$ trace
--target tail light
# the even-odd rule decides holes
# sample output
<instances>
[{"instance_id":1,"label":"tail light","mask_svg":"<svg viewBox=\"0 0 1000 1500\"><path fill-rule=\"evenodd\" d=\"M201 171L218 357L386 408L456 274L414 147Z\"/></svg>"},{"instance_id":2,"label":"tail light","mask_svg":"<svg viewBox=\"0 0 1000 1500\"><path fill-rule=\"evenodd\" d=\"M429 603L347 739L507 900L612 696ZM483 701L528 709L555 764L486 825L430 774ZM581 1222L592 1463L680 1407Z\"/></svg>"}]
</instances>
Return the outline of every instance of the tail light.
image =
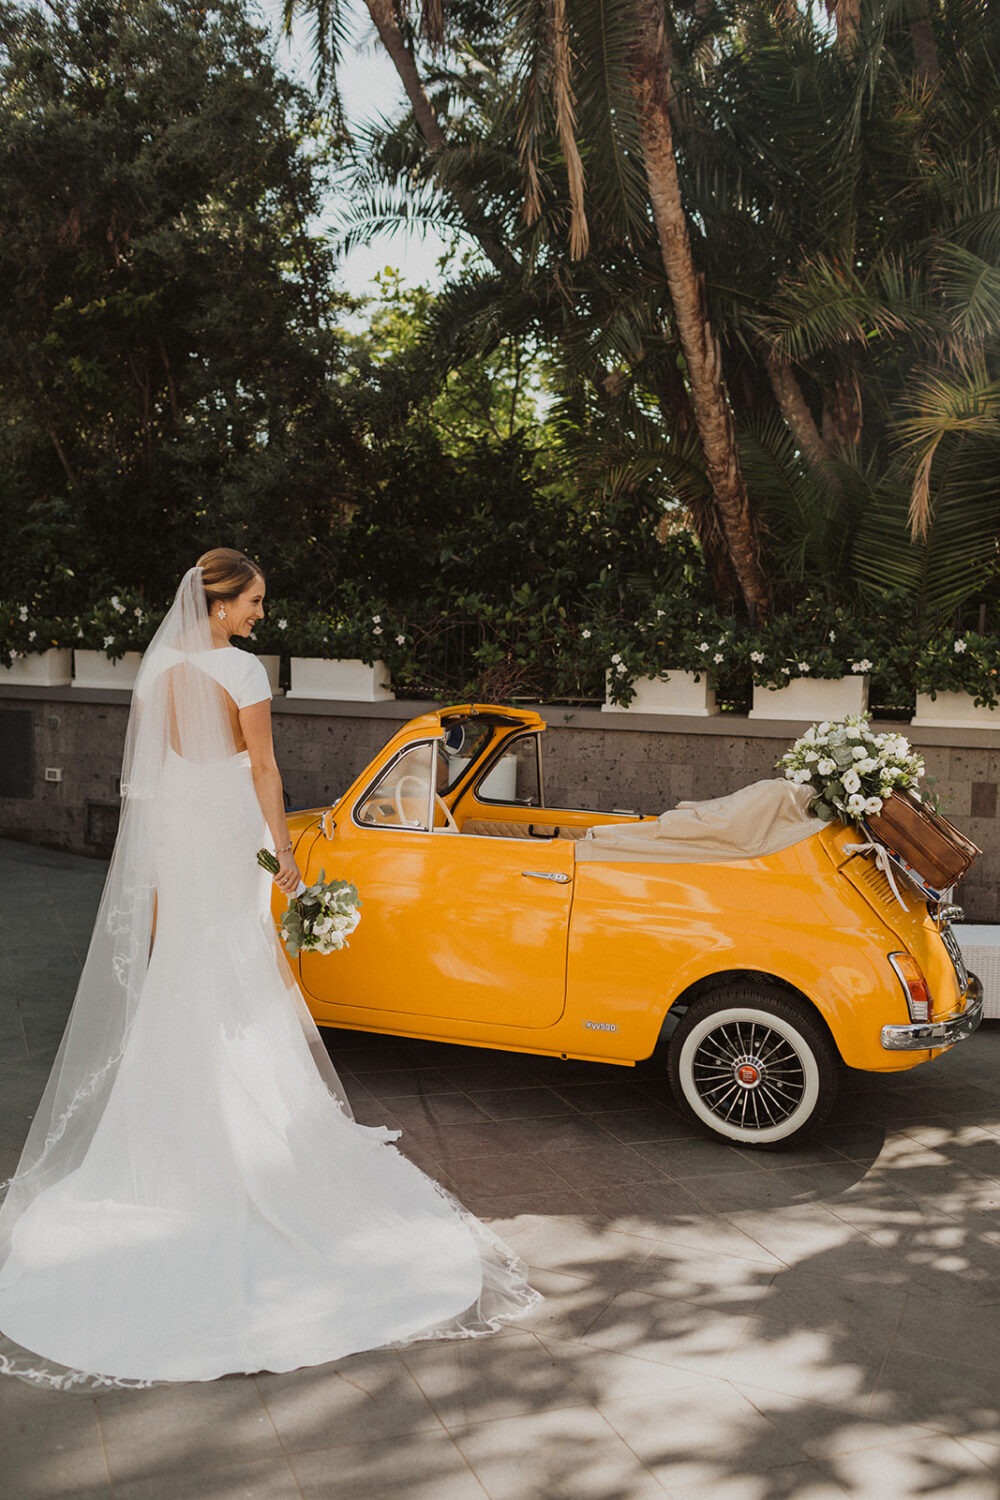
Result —
<instances>
[{"instance_id":1,"label":"tail light","mask_svg":"<svg viewBox=\"0 0 1000 1500\"><path fill-rule=\"evenodd\" d=\"M904 952L897 952L889 955L889 961L901 983L905 992L911 1022L925 1022L930 1019L931 1007L931 999L926 980L919 965L912 956Z\"/></svg>"}]
</instances>

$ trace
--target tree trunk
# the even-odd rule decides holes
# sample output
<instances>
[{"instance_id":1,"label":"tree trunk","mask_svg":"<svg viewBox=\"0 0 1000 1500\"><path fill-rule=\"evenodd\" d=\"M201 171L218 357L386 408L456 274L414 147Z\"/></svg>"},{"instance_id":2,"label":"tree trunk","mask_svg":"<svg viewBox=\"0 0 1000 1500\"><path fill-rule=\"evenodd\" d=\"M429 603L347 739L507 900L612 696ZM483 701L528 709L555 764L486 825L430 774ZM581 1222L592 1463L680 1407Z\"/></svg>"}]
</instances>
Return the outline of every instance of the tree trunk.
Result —
<instances>
[{"instance_id":1,"label":"tree trunk","mask_svg":"<svg viewBox=\"0 0 1000 1500\"><path fill-rule=\"evenodd\" d=\"M447 138L421 80L415 60L399 27L391 0L364 0L383 45L395 68L412 107L416 124L433 153L447 147ZM459 189L447 188L460 208L468 231L475 237L486 256L501 274L519 270L515 257L486 231L476 227L481 217L471 194Z\"/></svg>"},{"instance_id":2,"label":"tree trunk","mask_svg":"<svg viewBox=\"0 0 1000 1500\"><path fill-rule=\"evenodd\" d=\"M632 87L637 104L647 181L664 270L672 302L676 329L686 363L692 405L706 465L706 473L748 614L758 618L767 612L770 594L760 561L757 530L739 463L733 418L723 384L720 349L709 319L702 278L695 268L687 222L681 197L670 117L671 85L662 7L657 0L636 0L637 27L631 67Z\"/></svg>"},{"instance_id":3,"label":"tree trunk","mask_svg":"<svg viewBox=\"0 0 1000 1500\"><path fill-rule=\"evenodd\" d=\"M765 359L769 380L783 417L799 450L811 468L823 473L832 483L832 455L818 428L790 363L768 352Z\"/></svg>"},{"instance_id":4,"label":"tree trunk","mask_svg":"<svg viewBox=\"0 0 1000 1500\"><path fill-rule=\"evenodd\" d=\"M861 21L861 0L825 0L828 13L834 17L836 27L838 49L847 56L852 56L856 52Z\"/></svg>"}]
</instances>

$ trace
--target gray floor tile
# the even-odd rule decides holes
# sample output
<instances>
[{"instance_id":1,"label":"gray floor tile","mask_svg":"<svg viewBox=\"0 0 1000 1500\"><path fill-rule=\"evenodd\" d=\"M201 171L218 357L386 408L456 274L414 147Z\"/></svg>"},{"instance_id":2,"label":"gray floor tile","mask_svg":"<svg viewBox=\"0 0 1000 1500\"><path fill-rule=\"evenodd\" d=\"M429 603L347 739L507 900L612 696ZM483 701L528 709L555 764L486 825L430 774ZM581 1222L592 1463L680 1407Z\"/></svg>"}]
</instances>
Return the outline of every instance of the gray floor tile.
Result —
<instances>
[{"instance_id":1,"label":"gray floor tile","mask_svg":"<svg viewBox=\"0 0 1000 1500\"><path fill-rule=\"evenodd\" d=\"M537 1413L453 1429L452 1437L492 1500L605 1500L662 1500L663 1488L605 1420L589 1406Z\"/></svg>"},{"instance_id":2,"label":"gray floor tile","mask_svg":"<svg viewBox=\"0 0 1000 1500\"><path fill-rule=\"evenodd\" d=\"M279 1459L281 1447L252 1377L236 1377L207 1383L162 1385L145 1391L121 1391L102 1394L95 1398L108 1464L115 1487L159 1476L200 1473L233 1465L234 1459L247 1462Z\"/></svg>"},{"instance_id":3,"label":"gray floor tile","mask_svg":"<svg viewBox=\"0 0 1000 1500\"><path fill-rule=\"evenodd\" d=\"M704 1385L675 1388L666 1398L660 1393L614 1399L599 1403L601 1413L665 1488L708 1482L746 1471L758 1473L802 1462L803 1456L799 1446L765 1417L748 1398L721 1382L713 1387L709 1401Z\"/></svg>"},{"instance_id":4,"label":"gray floor tile","mask_svg":"<svg viewBox=\"0 0 1000 1500\"><path fill-rule=\"evenodd\" d=\"M290 1461L296 1476L302 1500L488 1500L487 1493L449 1435L440 1430L405 1435L389 1443L380 1441L292 1455Z\"/></svg>"},{"instance_id":5,"label":"gray floor tile","mask_svg":"<svg viewBox=\"0 0 1000 1500\"><path fill-rule=\"evenodd\" d=\"M94 1401L87 1394L40 1389L7 1377L0 1386L0 1491L6 1500L60 1500L64 1497L110 1500L110 1483Z\"/></svg>"},{"instance_id":6,"label":"gray floor tile","mask_svg":"<svg viewBox=\"0 0 1000 1500\"><path fill-rule=\"evenodd\" d=\"M444 1341L415 1347L404 1354L406 1366L442 1423L449 1429L476 1422L489 1421L556 1408L587 1405L587 1399L542 1341L530 1332L512 1332L509 1336L489 1344L485 1341Z\"/></svg>"},{"instance_id":7,"label":"gray floor tile","mask_svg":"<svg viewBox=\"0 0 1000 1500\"><path fill-rule=\"evenodd\" d=\"M115 1484L113 1500L301 1500L301 1491L289 1462L283 1457L236 1464L207 1472L185 1470L180 1476L176 1473L155 1475Z\"/></svg>"},{"instance_id":8,"label":"gray floor tile","mask_svg":"<svg viewBox=\"0 0 1000 1500\"><path fill-rule=\"evenodd\" d=\"M292 1454L361 1442L396 1440L400 1435L441 1429L439 1420L398 1353L387 1351L358 1355L333 1365L279 1374L266 1374L255 1377L261 1398L285 1451Z\"/></svg>"}]
</instances>

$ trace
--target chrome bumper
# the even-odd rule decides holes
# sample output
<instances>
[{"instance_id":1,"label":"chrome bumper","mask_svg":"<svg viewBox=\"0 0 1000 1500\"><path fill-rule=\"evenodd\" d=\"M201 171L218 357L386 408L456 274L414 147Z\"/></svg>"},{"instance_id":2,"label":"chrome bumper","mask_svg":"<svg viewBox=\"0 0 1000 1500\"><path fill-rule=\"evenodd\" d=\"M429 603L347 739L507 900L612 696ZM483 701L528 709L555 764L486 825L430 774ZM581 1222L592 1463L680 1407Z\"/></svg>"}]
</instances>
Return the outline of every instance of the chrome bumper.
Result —
<instances>
[{"instance_id":1,"label":"chrome bumper","mask_svg":"<svg viewBox=\"0 0 1000 1500\"><path fill-rule=\"evenodd\" d=\"M881 1046L888 1050L931 1050L947 1048L970 1037L977 1029L982 1018L983 1004L982 984L977 976L970 974L965 996L966 1003L964 1011L939 1021L902 1025L886 1025L881 1030Z\"/></svg>"}]
</instances>

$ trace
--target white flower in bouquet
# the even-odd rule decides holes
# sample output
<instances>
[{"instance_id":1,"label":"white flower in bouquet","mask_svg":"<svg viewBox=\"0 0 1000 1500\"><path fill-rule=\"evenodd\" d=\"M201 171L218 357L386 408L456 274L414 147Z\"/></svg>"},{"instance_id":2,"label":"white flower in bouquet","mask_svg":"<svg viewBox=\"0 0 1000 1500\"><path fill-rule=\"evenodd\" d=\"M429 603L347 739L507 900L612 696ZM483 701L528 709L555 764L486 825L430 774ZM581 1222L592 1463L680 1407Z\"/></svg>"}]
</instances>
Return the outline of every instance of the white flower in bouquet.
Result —
<instances>
[{"instance_id":1,"label":"white flower in bouquet","mask_svg":"<svg viewBox=\"0 0 1000 1500\"><path fill-rule=\"evenodd\" d=\"M349 945L347 940L360 921L360 900L357 889L353 884L342 880L325 881L325 871L321 870L318 881L309 886L302 886L296 896L290 898L287 909L281 919L281 935L290 956L294 960L304 950L322 955L341 950ZM272 875L279 868L276 856L268 850L260 849L256 861Z\"/></svg>"},{"instance_id":2,"label":"white flower in bouquet","mask_svg":"<svg viewBox=\"0 0 1000 1500\"><path fill-rule=\"evenodd\" d=\"M905 737L896 733L874 734L866 716L852 716L841 722L826 721L809 727L776 764L788 780L799 784L808 783L815 794L811 810L825 822L837 818L854 824L881 811L885 799L898 789L916 785L924 770L922 758L913 753Z\"/></svg>"}]
</instances>

